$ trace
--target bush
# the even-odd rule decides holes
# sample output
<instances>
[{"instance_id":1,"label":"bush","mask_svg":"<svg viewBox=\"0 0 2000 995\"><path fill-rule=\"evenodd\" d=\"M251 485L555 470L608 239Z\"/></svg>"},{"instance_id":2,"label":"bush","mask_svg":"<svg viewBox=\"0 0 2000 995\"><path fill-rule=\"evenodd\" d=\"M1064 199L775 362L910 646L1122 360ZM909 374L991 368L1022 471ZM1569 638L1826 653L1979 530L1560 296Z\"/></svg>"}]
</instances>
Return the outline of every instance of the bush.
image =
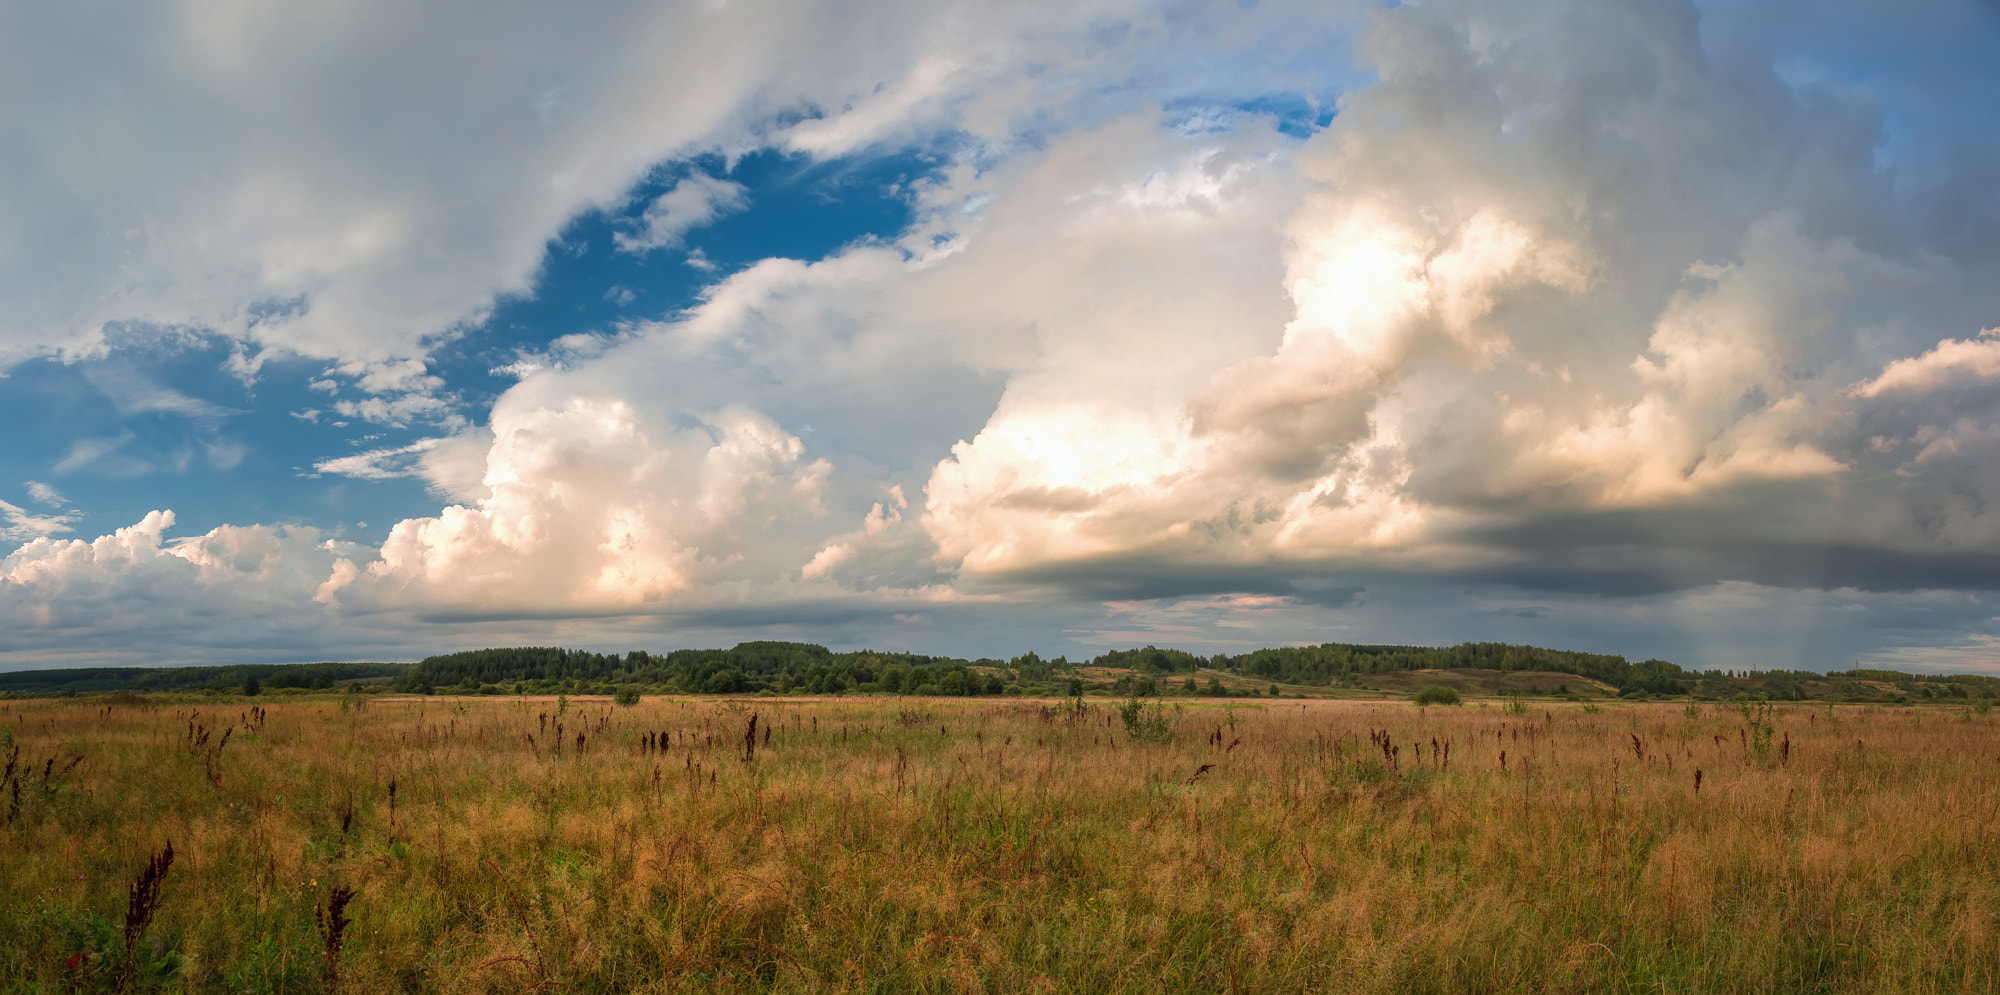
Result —
<instances>
[{"instance_id":1,"label":"bush","mask_svg":"<svg viewBox=\"0 0 2000 995\"><path fill-rule=\"evenodd\" d=\"M1461 695L1453 688L1440 684L1431 684L1420 689L1413 697L1413 702L1420 707L1435 705L1462 705Z\"/></svg>"},{"instance_id":2,"label":"bush","mask_svg":"<svg viewBox=\"0 0 2000 995\"><path fill-rule=\"evenodd\" d=\"M1173 722L1166 713L1164 704L1157 704L1151 708L1145 707L1139 699L1134 696L1119 707L1119 715L1128 736L1137 741L1161 743L1170 741L1173 736Z\"/></svg>"},{"instance_id":3,"label":"bush","mask_svg":"<svg viewBox=\"0 0 2000 995\"><path fill-rule=\"evenodd\" d=\"M615 691L613 695L614 704L624 706L637 705L641 699L640 691L634 686L620 686Z\"/></svg>"}]
</instances>

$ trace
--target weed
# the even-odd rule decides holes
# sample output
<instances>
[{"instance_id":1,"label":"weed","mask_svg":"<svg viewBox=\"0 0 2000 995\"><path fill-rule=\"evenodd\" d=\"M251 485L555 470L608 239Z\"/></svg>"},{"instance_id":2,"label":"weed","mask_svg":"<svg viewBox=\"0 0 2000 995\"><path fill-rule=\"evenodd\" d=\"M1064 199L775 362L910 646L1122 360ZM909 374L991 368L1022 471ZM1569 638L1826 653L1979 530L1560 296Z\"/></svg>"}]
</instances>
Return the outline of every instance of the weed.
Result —
<instances>
[{"instance_id":1,"label":"weed","mask_svg":"<svg viewBox=\"0 0 2000 995\"><path fill-rule=\"evenodd\" d=\"M335 885L330 889L326 902L314 908L314 918L322 940L322 989L329 993L339 992L340 984L340 958L346 930L351 922L345 910L354 896L353 891L345 885Z\"/></svg>"},{"instance_id":2,"label":"weed","mask_svg":"<svg viewBox=\"0 0 2000 995\"><path fill-rule=\"evenodd\" d=\"M1740 706L1740 712L1746 724L1747 746L1758 758L1765 758L1770 752L1775 731L1773 719L1773 706L1766 701L1745 703Z\"/></svg>"},{"instance_id":3,"label":"weed","mask_svg":"<svg viewBox=\"0 0 2000 995\"><path fill-rule=\"evenodd\" d=\"M160 852L154 855L128 888L128 910L123 930L123 944L129 958L157 912L161 890L174 859L173 845L169 840Z\"/></svg>"}]
</instances>

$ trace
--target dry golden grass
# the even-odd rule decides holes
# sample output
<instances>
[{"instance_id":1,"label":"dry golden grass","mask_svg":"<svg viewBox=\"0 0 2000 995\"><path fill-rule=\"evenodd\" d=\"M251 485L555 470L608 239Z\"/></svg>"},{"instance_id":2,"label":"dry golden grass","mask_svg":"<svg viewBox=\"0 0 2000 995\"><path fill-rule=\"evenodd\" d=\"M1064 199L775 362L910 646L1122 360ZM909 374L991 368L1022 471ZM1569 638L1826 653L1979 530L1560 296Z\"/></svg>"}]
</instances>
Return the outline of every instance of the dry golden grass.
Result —
<instances>
[{"instance_id":1,"label":"dry golden grass","mask_svg":"<svg viewBox=\"0 0 2000 995\"><path fill-rule=\"evenodd\" d=\"M337 884L355 890L340 977L345 991L1438 991L1990 991L2000 988L2000 724L1962 709L1790 705L1760 716L1724 706L1646 705L1433 708L1331 701L1173 706L1170 742L1135 742L1111 707L959 700L649 700L636 707L515 700L384 699L350 710L329 699L272 706L260 726L246 704L46 702L0 703L0 725L20 748L20 810L0 785L0 986L19 992L110 982L113 955L92 957L92 912L116 934L133 877L168 839L177 853L150 933L188 958L174 986L197 990L318 991L325 958L313 911ZM753 713L761 731L747 762L743 733ZM190 722L212 740L191 750Z\"/></svg>"}]
</instances>

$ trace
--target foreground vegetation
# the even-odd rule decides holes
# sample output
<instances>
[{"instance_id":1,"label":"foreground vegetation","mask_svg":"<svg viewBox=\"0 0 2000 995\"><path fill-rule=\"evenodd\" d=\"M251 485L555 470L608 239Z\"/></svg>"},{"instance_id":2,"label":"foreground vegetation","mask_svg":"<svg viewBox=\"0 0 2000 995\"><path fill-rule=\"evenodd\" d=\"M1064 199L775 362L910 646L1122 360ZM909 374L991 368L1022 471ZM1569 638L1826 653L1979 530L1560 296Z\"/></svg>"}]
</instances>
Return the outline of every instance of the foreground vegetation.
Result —
<instances>
[{"instance_id":1,"label":"foreground vegetation","mask_svg":"<svg viewBox=\"0 0 2000 995\"><path fill-rule=\"evenodd\" d=\"M1167 705L953 699L651 699L623 708L602 700L391 698L348 694L274 704L92 698L0 704L0 990L383 991L1380 991L1990 991L2000 986L2000 725L1982 707L1518 703L1437 707L1328 701Z\"/></svg>"}]
</instances>

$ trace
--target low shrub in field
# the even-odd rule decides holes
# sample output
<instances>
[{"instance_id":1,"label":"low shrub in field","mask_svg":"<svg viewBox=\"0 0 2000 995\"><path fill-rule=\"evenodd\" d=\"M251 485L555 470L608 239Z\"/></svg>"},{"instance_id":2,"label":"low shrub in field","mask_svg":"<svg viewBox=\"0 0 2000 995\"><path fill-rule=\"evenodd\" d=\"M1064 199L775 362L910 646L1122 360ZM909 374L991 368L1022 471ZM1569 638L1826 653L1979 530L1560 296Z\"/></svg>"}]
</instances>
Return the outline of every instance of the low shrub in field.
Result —
<instances>
[{"instance_id":1,"label":"low shrub in field","mask_svg":"<svg viewBox=\"0 0 2000 995\"><path fill-rule=\"evenodd\" d=\"M635 687L629 686L619 686L613 694L613 700L616 705L629 706L637 705L641 699L640 691Z\"/></svg>"},{"instance_id":2,"label":"low shrub in field","mask_svg":"<svg viewBox=\"0 0 2000 995\"><path fill-rule=\"evenodd\" d=\"M1454 688L1440 684L1431 684L1420 689L1413 697L1413 702L1420 707L1435 705L1462 705L1462 698Z\"/></svg>"},{"instance_id":3,"label":"low shrub in field","mask_svg":"<svg viewBox=\"0 0 2000 995\"><path fill-rule=\"evenodd\" d=\"M1161 743L1171 741L1173 733L1173 722L1166 712L1164 704L1156 704L1148 709L1139 698L1133 697L1119 707L1119 717L1128 736L1138 741Z\"/></svg>"}]
</instances>

